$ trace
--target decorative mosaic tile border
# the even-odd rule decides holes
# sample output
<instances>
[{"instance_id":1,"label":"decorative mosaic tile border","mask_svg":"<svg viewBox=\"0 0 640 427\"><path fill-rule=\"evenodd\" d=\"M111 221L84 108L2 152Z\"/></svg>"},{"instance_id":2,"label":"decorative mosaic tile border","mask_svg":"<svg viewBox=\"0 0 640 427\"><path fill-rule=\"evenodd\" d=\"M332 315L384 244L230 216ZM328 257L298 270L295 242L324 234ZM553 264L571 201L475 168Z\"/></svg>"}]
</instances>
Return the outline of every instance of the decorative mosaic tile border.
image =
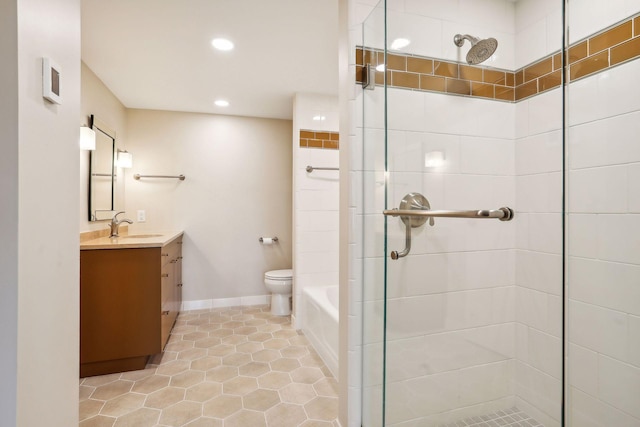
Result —
<instances>
[{"instance_id":1,"label":"decorative mosaic tile border","mask_svg":"<svg viewBox=\"0 0 640 427\"><path fill-rule=\"evenodd\" d=\"M386 71L376 71L376 85L384 84L384 72L391 87L440 92L510 101L514 101L514 85L515 77L513 72L491 68L465 65L454 62L413 55L393 54L387 54ZM384 64L384 53L380 50L357 48L356 53L356 79L359 84L363 81L364 71L364 64L370 64L375 67Z\"/></svg>"},{"instance_id":2,"label":"decorative mosaic tile border","mask_svg":"<svg viewBox=\"0 0 640 427\"><path fill-rule=\"evenodd\" d=\"M307 148L334 149L339 149L339 133L337 132L307 130L300 130L300 148Z\"/></svg>"},{"instance_id":3,"label":"decorative mosaic tile border","mask_svg":"<svg viewBox=\"0 0 640 427\"><path fill-rule=\"evenodd\" d=\"M385 72L388 84L392 87L494 99L499 101L516 102L547 91L560 86L562 81L562 68L561 53L557 52L515 71L479 66L471 66L461 63L408 54L388 53L385 71L376 71L376 85L383 85ZM604 70L624 62L640 58L640 16L636 15L574 44L569 47L567 57L567 81L571 82ZM362 84L364 73L364 64L370 64L375 67L385 63L383 50L358 47L356 49L356 81Z\"/></svg>"}]
</instances>

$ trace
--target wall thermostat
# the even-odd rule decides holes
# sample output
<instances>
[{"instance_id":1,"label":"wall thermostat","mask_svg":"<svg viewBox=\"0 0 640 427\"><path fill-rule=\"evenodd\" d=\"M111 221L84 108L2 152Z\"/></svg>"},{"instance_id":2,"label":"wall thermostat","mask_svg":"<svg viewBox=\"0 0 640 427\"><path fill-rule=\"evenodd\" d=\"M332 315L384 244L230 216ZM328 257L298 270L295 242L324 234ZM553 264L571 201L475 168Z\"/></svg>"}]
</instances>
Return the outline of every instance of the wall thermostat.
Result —
<instances>
[{"instance_id":1,"label":"wall thermostat","mask_svg":"<svg viewBox=\"0 0 640 427\"><path fill-rule=\"evenodd\" d=\"M43 63L43 97L49 101L56 104L62 104L62 99L60 93L61 68L48 58L43 58L42 65Z\"/></svg>"}]
</instances>

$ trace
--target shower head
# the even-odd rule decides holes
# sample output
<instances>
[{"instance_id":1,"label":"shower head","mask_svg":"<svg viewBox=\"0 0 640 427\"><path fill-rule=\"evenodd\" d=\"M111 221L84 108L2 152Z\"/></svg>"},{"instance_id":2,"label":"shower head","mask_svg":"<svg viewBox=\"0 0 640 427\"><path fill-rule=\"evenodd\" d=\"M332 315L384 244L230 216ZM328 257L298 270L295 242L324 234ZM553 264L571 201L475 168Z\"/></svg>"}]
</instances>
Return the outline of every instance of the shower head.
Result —
<instances>
[{"instance_id":1,"label":"shower head","mask_svg":"<svg viewBox=\"0 0 640 427\"><path fill-rule=\"evenodd\" d=\"M497 40L495 38L481 39L468 35L457 34L454 38L454 42L458 47L462 47L465 39L469 40L472 45L466 57L467 63L471 65L475 65L485 61L494 53L497 48L498 44Z\"/></svg>"}]
</instances>

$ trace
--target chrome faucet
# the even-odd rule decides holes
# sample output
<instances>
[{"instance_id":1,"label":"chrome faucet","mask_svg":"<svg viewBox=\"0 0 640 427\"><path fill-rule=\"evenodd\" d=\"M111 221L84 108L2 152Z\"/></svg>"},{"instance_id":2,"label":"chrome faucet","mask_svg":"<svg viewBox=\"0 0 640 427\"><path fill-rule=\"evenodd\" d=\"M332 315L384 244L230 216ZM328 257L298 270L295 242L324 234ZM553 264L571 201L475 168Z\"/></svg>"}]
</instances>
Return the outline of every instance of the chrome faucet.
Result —
<instances>
[{"instance_id":1,"label":"chrome faucet","mask_svg":"<svg viewBox=\"0 0 640 427\"><path fill-rule=\"evenodd\" d=\"M115 237L119 237L119 227L121 223L125 222L129 224L133 224L133 221L125 218L121 220L117 220L117 216L126 212L122 211L117 213L116 213L111 220L110 225L110 238Z\"/></svg>"}]
</instances>

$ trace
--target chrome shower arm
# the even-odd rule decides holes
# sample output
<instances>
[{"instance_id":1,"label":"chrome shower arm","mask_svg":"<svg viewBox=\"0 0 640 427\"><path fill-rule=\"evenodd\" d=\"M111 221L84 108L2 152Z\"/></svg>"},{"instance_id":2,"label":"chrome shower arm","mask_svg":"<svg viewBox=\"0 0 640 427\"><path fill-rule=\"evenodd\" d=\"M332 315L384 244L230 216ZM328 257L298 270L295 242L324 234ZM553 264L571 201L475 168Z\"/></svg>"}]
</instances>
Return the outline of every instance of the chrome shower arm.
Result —
<instances>
[{"instance_id":1,"label":"chrome shower arm","mask_svg":"<svg viewBox=\"0 0 640 427\"><path fill-rule=\"evenodd\" d=\"M473 45L477 44L480 40L479 38L472 36L468 34L462 35L457 33L454 37L454 42L456 46L461 47L464 45L464 41L465 39L470 41L472 45Z\"/></svg>"}]
</instances>

